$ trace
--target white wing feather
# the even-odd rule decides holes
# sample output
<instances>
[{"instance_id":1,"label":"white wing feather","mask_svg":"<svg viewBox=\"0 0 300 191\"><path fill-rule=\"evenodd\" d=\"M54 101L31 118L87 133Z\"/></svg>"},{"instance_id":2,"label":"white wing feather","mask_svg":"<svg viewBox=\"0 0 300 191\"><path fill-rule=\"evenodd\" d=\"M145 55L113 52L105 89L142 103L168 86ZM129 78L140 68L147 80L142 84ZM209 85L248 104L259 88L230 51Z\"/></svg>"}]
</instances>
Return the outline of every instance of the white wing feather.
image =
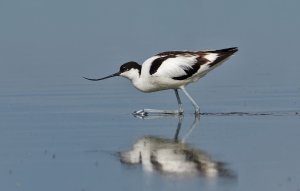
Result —
<instances>
[{"instance_id":1,"label":"white wing feather","mask_svg":"<svg viewBox=\"0 0 300 191\"><path fill-rule=\"evenodd\" d=\"M153 76L159 76L171 78L187 75L184 69L189 69L197 62L196 58L198 57L196 56L188 56L190 57L183 56L179 56L174 58L169 58L163 62L157 71Z\"/></svg>"}]
</instances>

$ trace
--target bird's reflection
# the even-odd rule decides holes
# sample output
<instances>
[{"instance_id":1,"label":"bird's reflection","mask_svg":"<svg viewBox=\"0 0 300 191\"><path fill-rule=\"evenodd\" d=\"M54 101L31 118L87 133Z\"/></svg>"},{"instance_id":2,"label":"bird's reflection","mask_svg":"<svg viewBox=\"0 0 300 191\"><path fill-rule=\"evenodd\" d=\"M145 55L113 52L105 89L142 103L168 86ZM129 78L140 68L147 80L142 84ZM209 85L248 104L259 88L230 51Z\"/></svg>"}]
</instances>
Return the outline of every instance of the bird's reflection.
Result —
<instances>
[{"instance_id":1,"label":"bird's reflection","mask_svg":"<svg viewBox=\"0 0 300 191\"><path fill-rule=\"evenodd\" d=\"M185 142L189 135L199 122L199 118L196 117L189 130L185 135L179 138L179 133L182 125L182 121L183 117L179 117L178 124L175 134L173 138L163 138L156 136L144 136L134 143L132 150L123 152L120 153L120 162L127 164L142 164L143 168L147 171L157 171L163 174L188 175L199 175L211 177L222 176L233 177L233 173L229 170L223 162L213 160L209 155L209 154L197 148L195 148Z\"/></svg>"}]
</instances>

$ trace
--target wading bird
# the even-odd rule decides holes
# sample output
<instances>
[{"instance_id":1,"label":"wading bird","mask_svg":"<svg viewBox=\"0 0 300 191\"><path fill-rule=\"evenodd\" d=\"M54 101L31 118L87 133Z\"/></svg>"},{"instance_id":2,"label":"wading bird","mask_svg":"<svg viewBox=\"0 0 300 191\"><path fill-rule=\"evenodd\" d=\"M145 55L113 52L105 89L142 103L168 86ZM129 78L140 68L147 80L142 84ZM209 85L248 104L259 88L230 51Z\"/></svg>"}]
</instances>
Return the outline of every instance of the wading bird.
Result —
<instances>
[{"instance_id":1,"label":"wading bird","mask_svg":"<svg viewBox=\"0 0 300 191\"><path fill-rule=\"evenodd\" d=\"M178 93L178 89L181 89L194 106L196 115L200 114L200 109L198 105L188 92L186 91L185 86L192 82L196 82L210 71L221 64L236 52L239 50L236 47L217 50L197 51L171 51L163 52L149 58L141 65L133 61L128 62L122 65L121 66L118 72L103 78L93 79L84 77L85 79L95 81L102 80L117 76L121 76L127 78L131 81L135 88L143 92L152 92L170 89L174 89L178 104L178 110L173 111L169 110L143 109L135 112L135 114L146 115L150 113L169 114L183 114L183 109L181 100Z\"/></svg>"}]
</instances>

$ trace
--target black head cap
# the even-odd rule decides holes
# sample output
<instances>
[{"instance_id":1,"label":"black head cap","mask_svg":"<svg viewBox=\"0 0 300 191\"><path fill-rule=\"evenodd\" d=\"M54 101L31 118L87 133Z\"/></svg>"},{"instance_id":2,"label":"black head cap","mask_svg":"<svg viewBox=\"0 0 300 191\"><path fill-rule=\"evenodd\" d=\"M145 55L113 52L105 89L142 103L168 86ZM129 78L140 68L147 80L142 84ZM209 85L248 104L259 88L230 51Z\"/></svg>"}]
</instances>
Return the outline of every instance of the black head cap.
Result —
<instances>
[{"instance_id":1,"label":"black head cap","mask_svg":"<svg viewBox=\"0 0 300 191\"><path fill-rule=\"evenodd\" d=\"M141 72L141 65L140 65L137 63L133 61L131 61L126 63L122 65L121 65L120 69L120 73L122 73L126 71L128 71L133 68L136 69L140 70L139 71L140 74Z\"/></svg>"}]
</instances>

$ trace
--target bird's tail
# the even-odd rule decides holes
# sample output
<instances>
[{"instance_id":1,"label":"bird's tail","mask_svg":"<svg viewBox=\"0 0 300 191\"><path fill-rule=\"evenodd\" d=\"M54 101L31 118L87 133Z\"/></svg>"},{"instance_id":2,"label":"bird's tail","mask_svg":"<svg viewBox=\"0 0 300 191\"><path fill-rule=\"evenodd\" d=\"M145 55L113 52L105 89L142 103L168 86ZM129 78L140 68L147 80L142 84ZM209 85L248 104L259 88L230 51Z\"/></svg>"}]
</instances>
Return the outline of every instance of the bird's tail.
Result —
<instances>
[{"instance_id":1,"label":"bird's tail","mask_svg":"<svg viewBox=\"0 0 300 191\"><path fill-rule=\"evenodd\" d=\"M217 50L207 51L208 52L222 54L233 54L238 51L238 48L236 47L233 47L229 48L221 49Z\"/></svg>"},{"instance_id":2,"label":"bird's tail","mask_svg":"<svg viewBox=\"0 0 300 191\"><path fill-rule=\"evenodd\" d=\"M238 51L238 48L236 47L231 47L233 48L228 48L224 49L214 50L206 51L207 54L214 54L216 55L216 59L212 62L209 64L212 68L212 66L216 66L222 63L226 60L236 52Z\"/></svg>"}]
</instances>

